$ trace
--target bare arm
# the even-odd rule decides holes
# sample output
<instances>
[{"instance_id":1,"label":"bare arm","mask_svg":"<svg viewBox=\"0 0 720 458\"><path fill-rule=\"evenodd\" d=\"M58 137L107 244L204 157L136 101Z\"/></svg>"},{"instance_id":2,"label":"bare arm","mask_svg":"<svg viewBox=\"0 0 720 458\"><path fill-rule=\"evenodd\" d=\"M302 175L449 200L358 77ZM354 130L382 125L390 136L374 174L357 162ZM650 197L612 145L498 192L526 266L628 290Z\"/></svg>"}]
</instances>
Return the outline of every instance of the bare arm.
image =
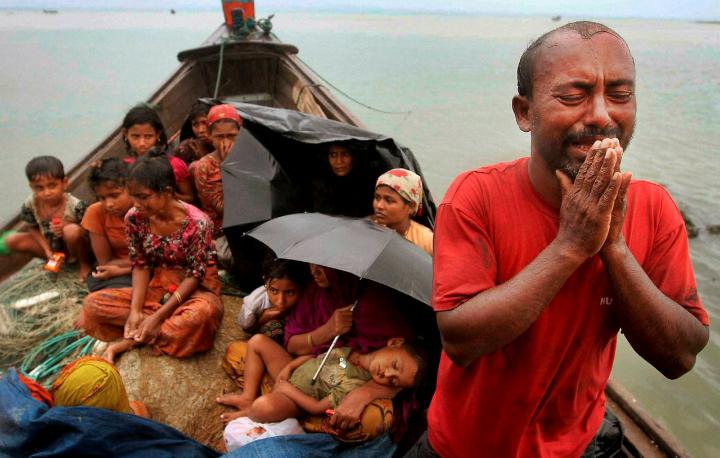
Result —
<instances>
[{"instance_id":1,"label":"bare arm","mask_svg":"<svg viewBox=\"0 0 720 458\"><path fill-rule=\"evenodd\" d=\"M693 368L697 354L707 345L709 337L709 329L677 302L660 291L637 261L627 245L622 234L626 203L625 197L627 186L625 186L617 196L613 211L612 222L608 236L600 255L609 274L612 285L620 300L618 305L613 309L623 331L635 351L668 378L676 379Z\"/></svg>"},{"instance_id":2,"label":"bare arm","mask_svg":"<svg viewBox=\"0 0 720 458\"><path fill-rule=\"evenodd\" d=\"M138 333L135 339L136 341L150 344L154 343L159 334L160 327L165 320L171 316L176 309L183 304L197 288L200 284L200 280L194 277L185 277L178 287L173 295L157 310L154 313L143 320L138 329ZM183 301L179 301L176 295L181 297Z\"/></svg>"},{"instance_id":3,"label":"bare arm","mask_svg":"<svg viewBox=\"0 0 720 458\"><path fill-rule=\"evenodd\" d=\"M709 337L709 330L694 316L679 304L662 293L653 283L639 264L623 240L612 249L605 250L600 254L609 273L612 284L620 300L617 310L616 316L625 335L635 351L668 378L676 379L693 368L697 355L707 344Z\"/></svg>"},{"instance_id":4,"label":"bare arm","mask_svg":"<svg viewBox=\"0 0 720 458\"><path fill-rule=\"evenodd\" d=\"M360 417L366 406L376 399L393 399L401 390L401 388L377 384L374 380L370 380L363 385L350 391L342 400L335 410L335 412L330 419L330 424L342 430L350 428L360 422Z\"/></svg>"},{"instance_id":5,"label":"bare arm","mask_svg":"<svg viewBox=\"0 0 720 458\"><path fill-rule=\"evenodd\" d=\"M576 269L589 257L597 253L602 247L608 234L613 204L622 183L622 175L614 172L617 156L611 148L607 151L594 149L587 156L574 183L564 174L556 172L563 192L558 233L555 239L529 264L514 277L505 283L483 291L454 309L436 313L445 352L458 365L467 366L479 357L496 351L513 341L530 327Z\"/></svg>"},{"instance_id":6,"label":"bare arm","mask_svg":"<svg viewBox=\"0 0 720 458\"><path fill-rule=\"evenodd\" d=\"M176 193L176 197L179 199L189 203L193 203L195 198L194 193L190 179L190 177L181 181L177 182L177 186L178 190Z\"/></svg>"},{"instance_id":7,"label":"bare arm","mask_svg":"<svg viewBox=\"0 0 720 458\"><path fill-rule=\"evenodd\" d=\"M28 231L31 236L35 242L39 245L45 254L48 259L52 256L52 250L48 242L42 234L38 228L33 226L34 227L29 227Z\"/></svg>"},{"instance_id":8,"label":"bare arm","mask_svg":"<svg viewBox=\"0 0 720 458\"><path fill-rule=\"evenodd\" d=\"M527 330L558 292L569 277L584 260L565 250L557 240L540 253L538 257L509 281L498 286L484 291L454 309L437 313L437 320L441 333L443 347L447 355L458 365L467 366L479 357L493 352L507 345Z\"/></svg>"},{"instance_id":9,"label":"bare arm","mask_svg":"<svg viewBox=\"0 0 720 458\"><path fill-rule=\"evenodd\" d=\"M314 347L330 342L335 336L344 334L350 330L352 326L352 313L351 306L347 306L336 310L327 322L311 332L300 334L293 336L289 339L286 347L289 353L297 355L302 355L311 353Z\"/></svg>"}]
</instances>

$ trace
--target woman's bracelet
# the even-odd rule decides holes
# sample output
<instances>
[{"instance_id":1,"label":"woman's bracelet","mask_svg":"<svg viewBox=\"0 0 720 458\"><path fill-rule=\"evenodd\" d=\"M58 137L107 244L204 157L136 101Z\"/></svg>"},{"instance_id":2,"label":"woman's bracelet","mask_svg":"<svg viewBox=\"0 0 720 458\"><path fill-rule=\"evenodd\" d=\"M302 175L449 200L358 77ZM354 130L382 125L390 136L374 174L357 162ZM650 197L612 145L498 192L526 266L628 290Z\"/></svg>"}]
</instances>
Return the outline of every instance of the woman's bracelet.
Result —
<instances>
[{"instance_id":1,"label":"woman's bracelet","mask_svg":"<svg viewBox=\"0 0 720 458\"><path fill-rule=\"evenodd\" d=\"M177 301L178 305L180 305L183 303L183 299L181 294L177 291L176 290L173 294Z\"/></svg>"},{"instance_id":2,"label":"woman's bracelet","mask_svg":"<svg viewBox=\"0 0 720 458\"><path fill-rule=\"evenodd\" d=\"M311 351L314 346L311 332L308 332L307 337L307 341Z\"/></svg>"}]
</instances>

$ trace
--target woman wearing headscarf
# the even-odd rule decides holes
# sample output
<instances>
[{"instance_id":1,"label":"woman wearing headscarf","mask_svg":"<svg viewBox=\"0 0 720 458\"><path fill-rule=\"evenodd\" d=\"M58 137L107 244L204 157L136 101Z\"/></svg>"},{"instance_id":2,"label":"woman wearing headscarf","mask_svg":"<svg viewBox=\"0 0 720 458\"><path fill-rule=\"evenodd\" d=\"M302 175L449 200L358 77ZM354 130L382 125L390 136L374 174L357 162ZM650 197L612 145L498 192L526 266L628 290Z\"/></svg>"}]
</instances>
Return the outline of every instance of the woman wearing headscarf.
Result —
<instances>
[{"instance_id":1,"label":"woman wearing headscarf","mask_svg":"<svg viewBox=\"0 0 720 458\"><path fill-rule=\"evenodd\" d=\"M373 214L372 219L377 223L393 229L405 238L418 246L432 256L433 252L433 234L431 230L411 219L414 215L420 215L422 211L423 190L421 177L408 169L397 168L384 173L377 179L373 204Z\"/></svg>"},{"instance_id":2,"label":"woman wearing headscarf","mask_svg":"<svg viewBox=\"0 0 720 458\"><path fill-rule=\"evenodd\" d=\"M50 406L77 407L89 407L102 408L122 413L130 413L149 418L148 410L142 402L136 401L129 401L126 390L119 372L111 363L101 357L87 356L79 359L67 365L60 373L49 391L36 382L18 373L19 378L28 388L33 398Z\"/></svg>"}]
</instances>

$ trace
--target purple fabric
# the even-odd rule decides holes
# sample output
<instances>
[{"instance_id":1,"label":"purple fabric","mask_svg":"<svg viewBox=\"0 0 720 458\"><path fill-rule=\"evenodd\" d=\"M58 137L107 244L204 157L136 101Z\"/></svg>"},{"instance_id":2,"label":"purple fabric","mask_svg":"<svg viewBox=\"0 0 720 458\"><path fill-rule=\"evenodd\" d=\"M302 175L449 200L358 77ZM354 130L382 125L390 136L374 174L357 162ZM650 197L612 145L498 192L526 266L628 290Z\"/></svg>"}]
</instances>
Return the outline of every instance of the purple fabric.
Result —
<instances>
[{"instance_id":1,"label":"purple fabric","mask_svg":"<svg viewBox=\"0 0 720 458\"><path fill-rule=\"evenodd\" d=\"M365 353L386 346L388 338L399 337L411 339L413 334L402 315L393 303L393 292L371 281L360 281L350 274L326 268L326 275L331 285L326 288L321 288L314 281L306 288L299 302L285 321L285 347L292 336L313 331L327 322L335 310L352 304L359 295L359 300L354 312L352 329L338 340L338 347L349 347L361 353ZM330 342L313 348L313 354L318 355L329 347Z\"/></svg>"}]
</instances>

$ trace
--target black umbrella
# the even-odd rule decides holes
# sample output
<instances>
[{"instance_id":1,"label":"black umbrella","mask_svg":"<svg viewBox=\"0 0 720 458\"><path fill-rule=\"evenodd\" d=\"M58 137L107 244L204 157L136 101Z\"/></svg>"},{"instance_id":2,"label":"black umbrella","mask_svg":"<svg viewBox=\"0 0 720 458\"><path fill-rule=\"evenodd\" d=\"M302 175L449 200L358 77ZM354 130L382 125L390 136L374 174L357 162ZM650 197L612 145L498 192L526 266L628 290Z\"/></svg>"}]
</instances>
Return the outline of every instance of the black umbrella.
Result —
<instances>
[{"instance_id":1,"label":"black umbrella","mask_svg":"<svg viewBox=\"0 0 720 458\"><path fill-rule=\"evenodd\" d=\"M278 196L287 195L291 197L290 181L272 154L246 129L241 129L232 150L221 165L224 199L223 227L228 228L255 222L267 221L275 216L296 210L291 198L283 199L279 202Z\"/></svg>"},{"instance_id":2,"label":"black umbrella","mask_svg":"<svg viewBox=\"0 0 720 458\"><path fill-rule=\"evenodd\" d=\"M426 304L430 304L432 276L432 258L427 253L392 230L378 225L367 219L328 216L320 213L300 213L276 218L261 225L247 233L273 250L278 258L296 260L320 265L351 273L363 279L368 279L397 290Z\"/></svg>"},{"instance_id":3,"label":"black umbrella","mask_svg":"<svg viewBox=\"0 0 720 458\"><path fill-rule=\"evenodd\" d=\"M224 229L240 228L244 231L251 226L278 216L302 212L308 210L307 201L308 181L317 176L323 166L327 168L327 148L329 144L339 142L347 143L358 156L359 162L363 164L369 185L368 206L372 198L372 189L377 176L392 168L403 167L422 175L419 165L410 150L397 144L392 138L365 130L352 125L318 117L295 111L229 101L243 117L243 128L227 159L222 163L223 185L225 196ZM434 224L435 205L424 181L425 195L423 206L424 211L419 221L432 228Z\"/></svg>"}]
</instances>

